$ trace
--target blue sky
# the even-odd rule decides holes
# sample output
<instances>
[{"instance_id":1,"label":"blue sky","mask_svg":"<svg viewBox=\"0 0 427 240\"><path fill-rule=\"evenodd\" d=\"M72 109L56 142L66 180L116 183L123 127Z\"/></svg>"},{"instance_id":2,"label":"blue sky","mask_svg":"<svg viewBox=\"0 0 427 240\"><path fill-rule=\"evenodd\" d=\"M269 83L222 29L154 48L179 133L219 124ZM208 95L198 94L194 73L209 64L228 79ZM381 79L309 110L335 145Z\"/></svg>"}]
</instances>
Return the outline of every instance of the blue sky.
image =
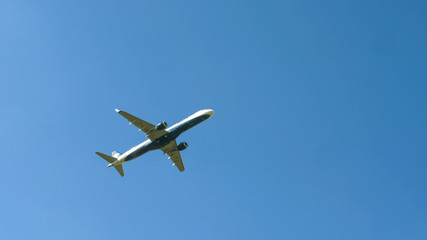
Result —
<instances>
[{"instance_id":1,"label":"blue sky","mask_svg":"<svg viewBox=\"0 0 427 240\"><path fill-rule=\"evenodd\" d=\"M427 147L427 96L427 5L424 1L93 1L0 1L0 99L2 103L0 177L0 239L345 239L427 239ZM182 135L178 140L189 142L189 148L182 153L186 171L180 174L160 151L151 152L123 166L126 176L122 178L93 152L123 152L146 139L115 112L114 108L122 109L152 123L163 121L172 124L201 109L211 108L217 111L212 118Z\"/></svg>"}]
</instances>

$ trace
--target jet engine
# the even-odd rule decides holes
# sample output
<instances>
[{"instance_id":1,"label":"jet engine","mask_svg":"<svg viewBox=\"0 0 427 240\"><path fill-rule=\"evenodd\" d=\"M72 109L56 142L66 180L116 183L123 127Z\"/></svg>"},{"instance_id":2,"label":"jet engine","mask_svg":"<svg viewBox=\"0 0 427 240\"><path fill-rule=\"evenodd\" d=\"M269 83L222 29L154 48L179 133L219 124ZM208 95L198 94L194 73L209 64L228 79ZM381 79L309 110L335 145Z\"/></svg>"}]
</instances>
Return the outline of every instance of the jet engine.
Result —
<instances>
[{"instance_id":1,"label":"jet engine","mask_svg":"<svg viewBox=\"0 0 427 240\"><path fill-rule=\"evenodd\" d=\"M167 122L164 121L160 123L156 126L157 131L158 130L162 130L166 128L167 128L168 125Z\"/></svg>"},{"instance_id":2,"label":"jet engine","mask_svg":"<svg viewBox=\"0 0 427 240\"><path fill-rule=\"evenodd\" d=\"M188 146L187 142L181 142L177 147L178 150L181 151L185 150Z\"/></svg>"}]
</instances>

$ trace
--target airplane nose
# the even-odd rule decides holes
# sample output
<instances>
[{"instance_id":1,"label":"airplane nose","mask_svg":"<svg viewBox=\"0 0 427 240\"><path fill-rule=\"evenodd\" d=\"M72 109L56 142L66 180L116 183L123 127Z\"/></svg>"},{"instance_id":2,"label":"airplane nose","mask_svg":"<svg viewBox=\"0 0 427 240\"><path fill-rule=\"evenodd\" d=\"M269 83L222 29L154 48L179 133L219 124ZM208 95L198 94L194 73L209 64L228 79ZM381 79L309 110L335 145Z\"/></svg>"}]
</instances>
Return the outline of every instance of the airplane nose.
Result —
<instances>
[{"instance_id":1,"label":"airplane nose","mask_svg":"<svg viewBox=\"0 0 427 240\"><path fill-rule=\"evenodd\" d=\"M210 118L215 112L215 111L211 109L207 109L206 111L208 111L206 113L210 115Z\"/></svg>"}]
</instances>

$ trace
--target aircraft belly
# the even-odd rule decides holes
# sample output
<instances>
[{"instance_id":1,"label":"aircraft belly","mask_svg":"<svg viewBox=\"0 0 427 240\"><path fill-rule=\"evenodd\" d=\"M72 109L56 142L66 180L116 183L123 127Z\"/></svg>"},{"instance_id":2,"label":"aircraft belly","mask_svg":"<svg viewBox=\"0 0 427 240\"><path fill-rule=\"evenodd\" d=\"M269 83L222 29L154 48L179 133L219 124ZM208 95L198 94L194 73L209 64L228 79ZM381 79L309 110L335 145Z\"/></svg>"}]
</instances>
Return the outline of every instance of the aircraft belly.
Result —
<instances>
[{"instance_id":1,"label":"aircraft belly","mask_svg":"<svg viewBox=\"0 0 427 240\"><path fill-rule=\"evenodd\" d=\"M151 142L149 143L136 148L132 151L128 153L124 160L125 162L130 161L148 152L148 151L155 150L152 148L152 144Z\"/></svg>"},{"instance_id":2,"label":"aircraft belly","mask_svg":"<svg viewBox=\"0 0 427 240\"><path fill-rule=\"evenodd\" d=\"M174 134L170 134L166 135L166 134L161 137L153 141L146 144L141 144L141 146L137 146L135 149L128 153L124 160L126 162L127 162L139 157L144 154L150 151L154 150L159 149L168 144L172 141L176 139L177 138L172 136L174 136Z\"/></svg>"},{"instance_id":3,"label":"aircraft belly","mask_svg":"<svg viewBox=\"0 0 427 240\"><path fill-rule=\"evenodd\" d=\"M159 149L165 146L176 139L176 138L180 135L175 132L170 132L166 134L153 141L153 143L152 144L154 149Z\"/></svg>"},{"instance_id":4,"label":"aircraft belly","mask_svg":"<svg viewBox=\"0 0 427 240\"><path fill-rule=\"evenodd\" d=\"M174 127L175 128L174 130L178 132L180 134L199 124L209 118L209 115L205 114L206 115L203 115L190 119L187 120Z\"/></svg>"}]
</instances>

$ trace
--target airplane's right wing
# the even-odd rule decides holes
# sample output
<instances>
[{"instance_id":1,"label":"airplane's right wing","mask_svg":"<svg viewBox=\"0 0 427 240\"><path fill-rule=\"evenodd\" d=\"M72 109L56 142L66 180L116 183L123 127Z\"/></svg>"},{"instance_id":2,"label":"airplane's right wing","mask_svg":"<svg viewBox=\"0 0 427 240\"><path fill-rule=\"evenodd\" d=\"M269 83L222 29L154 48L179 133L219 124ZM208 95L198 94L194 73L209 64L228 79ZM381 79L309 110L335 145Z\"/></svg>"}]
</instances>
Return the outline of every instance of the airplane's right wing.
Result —
<instances>
[{"instance_id":1,"label":"airplane's right wing","mask_svg":"<svg viewBox=\"0 0 427 240\"><path fill-rule=\"evenodd\" d=\"M177 145L176 141L172 141L172 142L165 146L160 149L165 153L168 154L169 158L173 161L174 164L179 170L181 172L185 170L180 153L177 147Z\"/></svg>"},{"instance_id":2,"label":"airplane's right wing","mask_svg":"<svg viewBox=\"0 0 427 240\"><path fill-rule=\"evenodd\" d=\"M135 125L138 129L142 130L150 140L154 140L168 132L165 129L161 130L157 130L155 125L154 125L134 116L124 111L123 111L116 109L116 113L117 112L128 120L131 124Z\"/></svg>"}]
</instances>

